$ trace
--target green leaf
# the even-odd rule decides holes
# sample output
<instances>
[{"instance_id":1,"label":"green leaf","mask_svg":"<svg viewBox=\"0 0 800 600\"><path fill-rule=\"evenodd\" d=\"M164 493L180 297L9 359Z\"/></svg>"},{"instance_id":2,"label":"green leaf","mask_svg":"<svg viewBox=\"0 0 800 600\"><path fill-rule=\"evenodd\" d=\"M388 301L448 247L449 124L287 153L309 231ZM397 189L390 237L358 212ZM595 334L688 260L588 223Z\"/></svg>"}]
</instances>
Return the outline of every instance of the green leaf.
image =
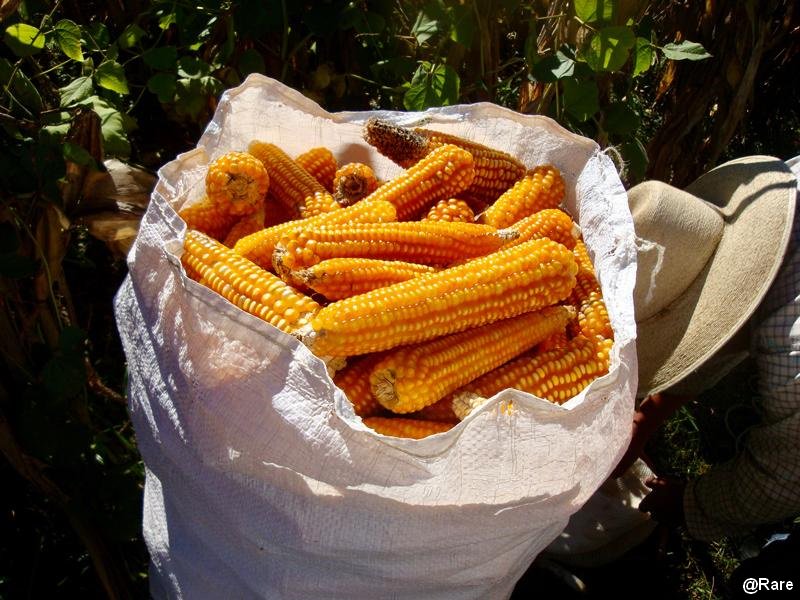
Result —
<instances>
[{"instance_id":1,"label":"green leaf","mask_svg":"<svg viewBox=\"0 0 800 600\"><path fill-rule=\"evenodd\" d=\"M364 12L359 8L359 18L355 23L354 27L357 33L362 34L377 34L383 32L386 27L386 19L380 14L375 12L369 11Z\"/></svg>"},{"instance_id":2,"label":"green leaf","mask_svg":"<svg viewBox=\"0 0 800 600\"><path fill-rule=\"evenodd\" d=\"M86 149L79 145L71 142L64 142L62 149L63 149L63 156L65 160L70 161L76 164L90 167L96 170L99 170L97 163L90 153Z\"/></svg>"},{"instance_id":3,"label":"green leaf","mask_svg":"<svg viewBox=\"0 0 800 600\"><path fill-rule=\"evenodd\" d=\"M88 76L83 76L75 79L66 86L59 90L61 94L60 107L67 107L85 100L93 94L94 90L92 79Z\"/></svg>"},{"instance_id":4,"label":"green leaf","mask_svg":"<svg viewBox=\"0 0 800 600\"><path fill-rule=\"evenodd\" d=\"M70 355L52 357L46 364L42 372L42 382L45 389L52 398L59 399L68 399L76 395L83 389L86 382L86 369L81 355Z\"/></svg>"},{"instance_id":5,"label":"green leaf","mask_svg":"<svg viewBox=\"0 0 800 600\"><path fill-rule=\"evenodd\" d=\"M12 109L16 113L20 106L33 114L38 113L43 110L43 101L36 87L25 74L21 69L14 70L13 66L7 59L0 57L0 86L8 87L10 91L10 95L13 95L12 102Z\"/></svg>"},{"instance_id":6,"label":"green leaf","mask_svg":"<svg viewBox=\"0 0 800 600\"><path fill-rule=\"evenodd\" d=\"M248 49L243 52L239 58L238 63L238 71L243 78L252 73L265 73L266 67L263 58L257 50L253 49Z\"/></svg>"},{"instance_id":7,"label":"green leaf","mask_svg":"<svg viewBox=\"0 0 800 600\"><path fill-rule=\"evenodd\" d=\"M423 44L431 38L440 33L449 33L449 25L447 22L447 15L443 6L434 0L425 4L419 12L411 31L412 35L416 38L419 44Z\"/></svg>"},{"instance_id":8,"label":"green leaf","mask_svg":"<svg viewBox=\"0 0 800 600\"><path fill-rule=\"evenodd\" d=\"M460 80L458 74L452 67L445 65L434 65L426 61L421 63L413 77L409 89L404 93L403 104L407 110L421 110L434 106L445 106L454 104L458 101L460 90Z\"/></svg>"},{"instance_id":9,"label":"green leaf","mask_svg":"<svg viewBox=\"0 0 800 600\"><path fill-rule=\"evenodd\" d=\"M193 119L198 117L200 113L206 105L206 99L203 92L201 83L199 79L192 79L184 78L177 80L176 84L175 107L176 113L182 116L188 116Z\"/></svg>"},{"instance_id":10,"label":"green leaf","mask_svg":"<svg viewBox=\"0 0 800 600\"><path fill-rule=\"evenodd\" d=\"M540 59L533 67L531 71L532 76L536 81L547 82L553 82L566 77L570 77L574 74L575 66L575 61L559 49L553 54L549 54Z\"/></svg>"},{"instance_id":11,"label":"green leaf","mask_svg":"<svg viewBox=\"0 0 800 600\"><path fill-rule=\"evenodd\" d=\"M86 26L82 26L84 36L93 51L94 50L103 52L110 46L110 35L106 26L97 20Z\"/></svg>"},{"instance_id":12,"label":"green leaf","mask_svg":"<svg viewBox=\"0 0 800 600\"><path fill-rule=\"evenodd\" d=\"M654 47L649 40L641 37L636 37L635 46L633 52L634 69L632 74L634 77L649 70L654 61L655 55Z\"/></svg>"},{"instance_id":13,"label":"green leaf","mask_svg":"<svg viewBox=\"0 0 800 600\"><path fill-rule=\"evenodd\" d=\"M30 56L39 52L44 48L45 40L44 34L36 27L23 23L17 23L6 28L4 36L4 41L16 55L21 57Z\"/></svg>"},{"instance_id":14,"label":"green leaf","mask_svg":"<svg viewBox=\"0 0 800 600\"><path fill-rule=\"evenodd\" d=\"M129 24L120 35L117 42L120 48L128 50L129 49L139 46L142 39L147 35L146 31L136 24Z\"/></svg>"},{"instance_id":15,"label":"green leaf","mask_svg":"<svg viewBox=\"0 0 800 600\"><path fill-rule=\"evenodd\" d=\"M588 49L585 53L584 58L589 66L596 72L605 71L619 71L628 59L630 50L634 47L636 38L632 28L624 26L613 26L601 29L591 38Z\"/></svg>"},{"instance_id":16,"label":"green leaf","mask_svg":"<svg viewBox=\"0 0 800 600\"><path fill-rule=\"evenodd\" d=\"M178 76L182 78L195 79L200 79L211 74L212 69L210 65L201 59L191 56L182 56L178 62Z\"/></svg>"},{"instance_id":17,"label":"green leaf","mask_svg":"<svg viewBox=\"0 0 800 600\"><path fill-rule=\"evenodd\" d=\"M475 38L476 25L474 15L471 4L467 3L462 5L460 4L455 5L450 9L452 25L450 37L453 41L458 43L468 48L471 47Z\"/></svg>"},{"instance_id":18,"label":"green leaf","mask_svg":"<svg viewBox=\"0 0 800 600\"><path fill-rule=\"evenodd\" d=\"M641 123L640 119L636 112L627 103L621 102L616 102L608 105L603 109L604 117L603 126L607 132L622 135L627 135L636 131Z\"/></svg>"},{"instance_id":19,"label":"green leaf","mask_svg":"<svg viewBox=\"0 0 800 600\"><path fill-rule=\"evenodd\" d=\"M573 78L567 78L562 81L563 89L563 101L565 109L569 114L581 122L588 120L599 111L599 92L595 81L579 81Z\"/></svg>"},{"instance_id":20,"label":"green leaf","mask_svg":"<svg viewBox=\"0 0 800 600\"><path fill-rule=\"evenodd\" d=\"M96 83L101 87L118 93L126 96L129 92L128 85L123 66L115 61L105 61L96 69L94 74Z\"/></svg>"},{"instance_id":21,"label":"green leaf","mask_svg":"<svg viewBox=\"0 0 800 600\"><path fill-rule=\"evenodd\" d=\"M177 15L175 12L171 12L164 15L159 18L158 24L160 29L165 30L169 28L172 25L177 23Z\"/></svg>"},{"instance_id":22,"label":"green leaf","mask_svg":"<svg viewBox=\"0 0 800 600\"><path fill-rule=\"evenodd\" d=\"M617 146L625 161L627 166L627 175L626 179L630 182L637 182L643 180L645 176L648 163L648 155L645 147L637 137Z\"/></svg>"},{"instance_id":23,"label":"green leaf","mask_svg":"<svg viewBox=\"0 0 800 600\"><path fill-rule=\"evenodd\" d=\"M176 46L163 46L145 51L142 55L145 64L154 69L165 70L173 70L177 67L178 55Z\"/></svg>"},{"instance_id":24,"label":"green leaf","mask_svg":"<svg viewBox=\"0 0 800 600\"><path fill-rule=\"evenodd\" d=\"M147 82L147 86L148 90L156 95L161 103L171 103L174 99L176 88L176 75L169 73L155 73Z\"/></svg>"},{"instance_id":25,"label":"green leaf","mask_svg":"<svg viewBox=\"0 0 800 600\"><path fill-rule=\"evenodd\" d=\"M672 60L702 60L712 57L699 42L683 41L677 44L673 43L668 43L661 49L665 57Z\"/></svg>"},{"instance_id":26,"label":"green leaf","mask_svg":"<svg viewBox=\"0 0 800 600\"><path fill-rule=\"evenodd\" d=\"M613 18L614 6L613 0L574 0L574 4L576 15L582 22L591 23L597 21L609 21Z\"/></svg>"},{"instance_id":27,"label":"green leaf","mask_svg":"<svg viewBox=\"0 0 800 600\"><path fill-rule=\"evenodd\" d=\"M126 129L126 123L123 114L105 100L97 96L92 96L83 103L88 105L97 113L100 118L101 124L101 132L103 137L104 149L108 154L123 157L129 157L131 148Z\"/></svg>"},{"instance_id":28,"label":"green leaf","mask_svg":"<svg viewBox=\"0 0 800 600\"><path fill-rule=\"evenodd\" d=\"M66 56L76 61L82 62L84 58L82 50L81 35L80 27L72 21L67 19L62 19L56 24L54 30L54 37L59 47Z\"/></svg>"}]
</instances>

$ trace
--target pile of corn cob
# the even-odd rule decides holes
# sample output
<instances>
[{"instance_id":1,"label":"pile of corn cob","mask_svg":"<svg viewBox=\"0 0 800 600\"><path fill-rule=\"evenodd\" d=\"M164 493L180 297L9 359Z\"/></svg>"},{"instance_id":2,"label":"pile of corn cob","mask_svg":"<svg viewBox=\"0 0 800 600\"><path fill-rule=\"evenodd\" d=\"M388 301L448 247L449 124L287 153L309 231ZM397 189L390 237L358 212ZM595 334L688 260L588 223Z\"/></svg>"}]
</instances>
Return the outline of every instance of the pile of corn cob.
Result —
<instances>
[{"instance_id":1,"label":"pile of corn cob","mask_svg":"<svg viewBox=\"0 0 800 600\"><path fill-rule=\"evenodd\" d=\"M294 159L272 143L254 140L244 152L228 152L209 165L204 198L179 212L188 225L182 261L188 275L244 310L297 337L332 368L336 385L341 388L367 426L385 435L418 438L447 430L501 389L515 388L561 404L608 370L613 334L590 256L571 217L561 209L565 188L558 168L548 164L529 169L509 154L457 137L425 129L406 129L374 118L365 124L365 141L407 170L392 180L380 183L368 164L352 163L340 166L328 148L314 148Z\"/></svg>"}]
</instances>

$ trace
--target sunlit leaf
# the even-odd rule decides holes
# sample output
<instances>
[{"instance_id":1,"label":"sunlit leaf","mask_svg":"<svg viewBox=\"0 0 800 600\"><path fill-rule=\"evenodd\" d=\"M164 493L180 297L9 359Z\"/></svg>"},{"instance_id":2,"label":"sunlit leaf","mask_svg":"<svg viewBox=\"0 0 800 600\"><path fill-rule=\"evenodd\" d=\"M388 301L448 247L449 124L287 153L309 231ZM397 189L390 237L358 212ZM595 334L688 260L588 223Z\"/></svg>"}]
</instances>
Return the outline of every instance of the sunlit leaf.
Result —
<instances>
[{"instance_id":1,"label":"sunlit leaf","mask_svg":"<svg viewBox=\"0 0 800 600\"><path fill-rule=\"evenodd\" d=\"M129 93L128 85L123 66L115 61L105 61L96 69L94 75L97 85L106 89L125 95Z\"/></svg>"},{"instance_id":2,"label":"sunlit leaf","mask_svg":"<svg viewBox=\"0 0 800 600\"><path fill-rule=\"evenodd\" d=\"M404 95L403 103L407 110L423 110L428 107L452 105L458 101L460 90L460 80L458 74L452 67L445 65L433 65L427 62L422 62L413 77L409 88Z\"/></svg>"},{"instance_id":3,"label":"sunlit leaf","mask_svg":"<svg viewBox=\"0 0 800 600\"><path fill-rule=\"evenodd\" d=\"M632 74L634 77L647 71L653 63L655 56L655 51L653 46L648 39L637 37L635 42L635 46L633 52L634 69Z\"/></svg>"},{"instance_id":4,"label":"sunlit leaf","mask_svg":"<svg viewBox=\"0 0 800 600\"><path fill-rule=\"evenodd\" d=\"M21 57L34 55L39 52L44 48L45 40L44 34L36 27L23 23L17 23L5 28L4 41L16 55Z\"/></svg>"},{"instance_id":5,"label":"sunlit leaf","mask_svg":"<svg viewBox=\"0 0 800 600\"><path fill-rule=\"evenodd\" d=\"M60 89L61 98L60 103L61 107L67 107L79 102L83 101L93 94L94 90L92 79L88 76L83 76L75 79L66 86Z\"/></svg>"},{"instance_id":6,"label":"sunlit leaf","mask_svg":"<svg viewBox=\"0 0 800 600\"><path fill-rule=\"evenodd\" d=\"M77 61L84 61L82 49L81 34L80 28L73 21L66 19L62 19L55 26L53 34L56 42L61 50L67 57Z\"/></svg>"},{"instance_id":7,"label":"sunlit leaf","mask_svg":"<svg viewBox=\"0 0 800 600\"><path fill-rule=\"evenodd\" d=\"M611 20L613 16L614 4L613 0L574 0L575 13L578 18L587 23L591 23L597 21L607 21Z\"/></svg>"},{"instance_id":8,"label":"sunlit leaf","mask_svg":"<svg viewBox=\"0 0 800 600\"><path fill-rule=\"evenodd\" d=\"M662 49L665 57L672 60L702 60L712 57L699 42L683 41L679 43L668 43Z\"/></svg>"},{"instance_id":9,"label":"sunlit leaf","mask_svg":"<svg viewBox=\"0 0 800 600\"><path fill-rule=\"evenodd\" d=\"M632 28L624 26L605 27L593 35L584 56L587 63L594 71L619 71L627 60L631 49L634 47L636 38Z\"/></svg>"}]
</instances>

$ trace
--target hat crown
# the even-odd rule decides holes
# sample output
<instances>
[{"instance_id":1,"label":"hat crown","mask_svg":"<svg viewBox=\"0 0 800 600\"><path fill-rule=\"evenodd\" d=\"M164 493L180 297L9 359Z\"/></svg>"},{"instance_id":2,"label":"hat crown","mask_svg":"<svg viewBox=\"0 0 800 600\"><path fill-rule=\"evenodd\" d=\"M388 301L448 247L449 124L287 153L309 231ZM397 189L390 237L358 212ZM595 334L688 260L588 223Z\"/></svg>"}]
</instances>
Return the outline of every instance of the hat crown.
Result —
<instances>
[{"instance_id":1,"label":"hat crown","mask_svg":"<svg viewBox=\"0 0 800 600\"><path fill-rule=\"evenodd\" d=\"M634 304L637 323L643 321L661 312L682 295L702 272L717 247L724 229L724 219L715 206L687 192L658 181L647 181L632 188L628 194L630 207L637 239L637 278L634 293Z\"/></svg>"}]
</instances>

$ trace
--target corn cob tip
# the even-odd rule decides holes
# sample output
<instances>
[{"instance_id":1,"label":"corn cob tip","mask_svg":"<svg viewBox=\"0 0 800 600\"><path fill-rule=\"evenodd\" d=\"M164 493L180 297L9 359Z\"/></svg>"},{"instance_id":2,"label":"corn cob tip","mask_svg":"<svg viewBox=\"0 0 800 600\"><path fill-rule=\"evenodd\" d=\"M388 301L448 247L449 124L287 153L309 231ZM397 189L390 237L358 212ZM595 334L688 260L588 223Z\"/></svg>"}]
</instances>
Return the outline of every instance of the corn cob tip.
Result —
<instances>
[{"instance_id":1,"label":"corn cob tip","mask_svg":"<svg viewBox=\"0 0 800 600\"><path fill-rule=\"evenodd\" d=\"M370 383L374 396L383 407L393 412L397 412L399 400L395 386L396 380L396 374L393 369L387 368L386 369L374 370L370 377ZM400 411L404 413L409 411Z\"/></svg>"},{"instance_id":2,"label":"corn cob tip","mask_svg":"<svg viewBox=\"0 0 800 600\"><path fill-rule=\"evenodd\" d=\"M463 421L470 414L475 410L486 403L489 399L471 391L455 392L452 402L452 407L453 411L459 420Z\"/></svg>"}]
</instances>

